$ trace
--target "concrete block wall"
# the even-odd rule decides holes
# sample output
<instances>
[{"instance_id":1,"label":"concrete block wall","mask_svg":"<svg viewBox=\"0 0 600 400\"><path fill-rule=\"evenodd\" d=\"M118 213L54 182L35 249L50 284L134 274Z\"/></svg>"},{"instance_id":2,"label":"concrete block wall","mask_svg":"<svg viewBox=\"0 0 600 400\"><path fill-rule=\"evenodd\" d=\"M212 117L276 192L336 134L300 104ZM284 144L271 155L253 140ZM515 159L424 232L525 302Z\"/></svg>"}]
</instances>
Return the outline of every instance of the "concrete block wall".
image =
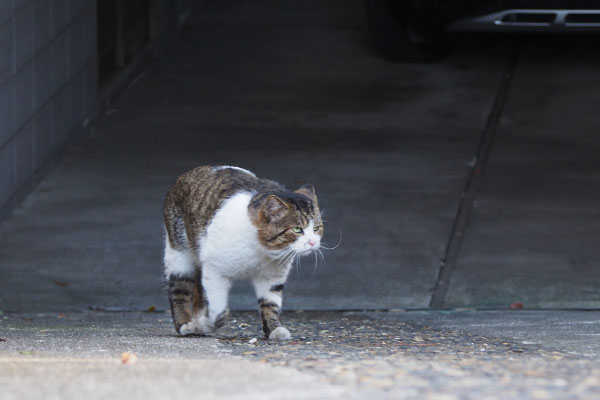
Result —
<instances>
[{"instance_id":1,"label":"concrete block wall","mask_svg":"<svg viewBox=\"0 0 600 400\"><path fill-rule=\"evenodd\" d=\"M95 113L98 94L97 81L96 0L0 0L0 222L36 184L36 179L68 139L83 130L84 126Z\"/></svg>"}]
</instances>

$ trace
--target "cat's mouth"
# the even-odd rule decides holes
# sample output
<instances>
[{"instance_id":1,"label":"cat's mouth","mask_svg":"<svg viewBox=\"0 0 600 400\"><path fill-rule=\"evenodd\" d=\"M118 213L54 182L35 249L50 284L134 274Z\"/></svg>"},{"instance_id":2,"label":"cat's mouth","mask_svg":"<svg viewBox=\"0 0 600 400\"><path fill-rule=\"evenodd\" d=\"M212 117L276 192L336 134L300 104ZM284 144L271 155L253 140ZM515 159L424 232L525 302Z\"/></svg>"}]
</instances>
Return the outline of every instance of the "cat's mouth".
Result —
<instances>
[{"instance_id":1,"label":"cat's mouth","mask_svg":"<svg viewBox=\"0 0 600 400\"><path fill-rule=\"evenodd\" d=\"M307 245L302 249L296 251L298 255L307 255L317 251L319 249L320 245L315 245L311 246Z\"/></svg>"}]
</instances>

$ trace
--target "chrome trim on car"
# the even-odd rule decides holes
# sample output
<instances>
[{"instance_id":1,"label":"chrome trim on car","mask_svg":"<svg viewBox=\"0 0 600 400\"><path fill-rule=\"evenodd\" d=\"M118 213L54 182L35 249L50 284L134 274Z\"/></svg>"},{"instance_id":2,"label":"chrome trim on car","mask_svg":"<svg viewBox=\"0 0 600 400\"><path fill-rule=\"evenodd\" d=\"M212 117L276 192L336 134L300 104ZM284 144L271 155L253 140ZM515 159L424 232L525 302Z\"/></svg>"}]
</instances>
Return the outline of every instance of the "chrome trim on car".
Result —
<instances>
[{"instance_id":1,"label":"chrome trim on car","mask_svg":"<svg viewBox=\"0 0 600 400\"><path fill-rule=\"evenodd\" d=\"M448 26L446 30L455 31L475 31L504 32L508 31L519 32L550 32L573 31L600 31L600 10L531 9L509 9L480 16L466 18L457 20Z\"/></svg>"}]
</instances>

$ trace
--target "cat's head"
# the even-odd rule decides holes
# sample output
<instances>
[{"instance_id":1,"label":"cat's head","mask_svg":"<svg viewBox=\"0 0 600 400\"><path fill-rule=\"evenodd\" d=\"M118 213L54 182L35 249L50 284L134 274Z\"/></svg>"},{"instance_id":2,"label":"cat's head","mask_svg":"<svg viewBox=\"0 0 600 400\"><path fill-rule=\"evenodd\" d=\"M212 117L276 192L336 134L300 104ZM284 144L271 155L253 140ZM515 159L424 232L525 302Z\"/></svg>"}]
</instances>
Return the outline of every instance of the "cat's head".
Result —
<instances>
[{"instance_id":1,"label":"cat's head","mask_svg":"<svg viewBox=\"0 0 600 400\"><path fill-rule=\"evenodd\" d=\"M308 184L295 191L282 190L268 194L259 203L255 220L258 230L259 240L262 245L269 250L276 251L292 250L297 254L307 254L319 249L324 230L321 216L314 187Z\"/></svg>"}]
</instances>

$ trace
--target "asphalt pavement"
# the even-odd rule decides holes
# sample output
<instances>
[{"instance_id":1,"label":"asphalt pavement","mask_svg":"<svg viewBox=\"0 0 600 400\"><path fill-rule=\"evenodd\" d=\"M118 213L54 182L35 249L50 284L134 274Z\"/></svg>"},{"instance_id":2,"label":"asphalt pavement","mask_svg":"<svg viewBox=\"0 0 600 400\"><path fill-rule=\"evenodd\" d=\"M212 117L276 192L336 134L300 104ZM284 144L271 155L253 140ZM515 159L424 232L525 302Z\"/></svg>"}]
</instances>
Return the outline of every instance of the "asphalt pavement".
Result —
<instances>
[{"instance_id":1,"label":"asphalt pavement","mask_svg":"<svg viewBox=\"0 0 600 400\"><path fill-rule=\"evenodd\" d=\"M458 40L448 58L433 64L388 63L374 53L365 24L362 1L235 1L201 2L169 52L146 70L104 115L93 131L69 148L63 160L0 228L0 311L73 312L95 307L124 310L167 309L162 280L163 233L161 207L165 193L178 175L200 164L238 165L292 188L313 182L325 213L325 243L337 249L327 252L324 264L307 258L292 272L286 290L285 306L289 309L373 309L428 308L455 221L463 189L516 38L484 37ZM580 36L522 38L509 93L501 112L491 151L458 252L446 299L445 307L506 308L519 301L527 308L600 308L599 248L600 144L595 133L600 125L594 106L600 91L595 43ZM248 284L234 286L231 302L232 309L254 309L255 298Z\"/></svg>"},{"instance_id":2,"label":"asphalt pavement","mask_svg":"<svg viewBox=\"0 0 600 400\"><path fill-rule=\"evenodd\" d=\"M155 399L193 397L221 399L356 399L360 398L391 399L597 399L600 394L600 348L598 339L600 320L598 312L507 310L503 311L407 312L287 312L281 317L293 336L289 342L275 343L264 340L257 312L234 312L222 330L209 337L179 337L175 333L168 313L116 313L94 312L67 314L10 314L0 318L0 383L3 399L125 399L136 398Z\"/></svg>"},{"instance_id":3,"label":"asphalt pavement","mask_svg":"<svg viewBox=\"0 0 600 400\"><path fill-rule=\"evenodd\" d=\"M178 175L199 165L238 165L293 188L311 181L325 213L325 243L338 249L325 252L326 262L318 265L308 258L292 272L286 290L285 307L294 309L419 308L428 306L468 168L500 80L509 45L494 41L494 48L466 43L441 63L425 65L393 64L383 60L372 50L361 1L286 1L211 1L198 6L182 34L164 57L151 66L103 117L94 131L70 148L62 163L53 171L0 228L0 263L3 273L0 309L13 312L44 311L61 312L86 310L91 306L126 310L167 309L162 280L163 233L161 207L166 192ZM231 304L233 309L253 309L256 301L248 284L234 287Z\"/></svg>"}]
</instances>

